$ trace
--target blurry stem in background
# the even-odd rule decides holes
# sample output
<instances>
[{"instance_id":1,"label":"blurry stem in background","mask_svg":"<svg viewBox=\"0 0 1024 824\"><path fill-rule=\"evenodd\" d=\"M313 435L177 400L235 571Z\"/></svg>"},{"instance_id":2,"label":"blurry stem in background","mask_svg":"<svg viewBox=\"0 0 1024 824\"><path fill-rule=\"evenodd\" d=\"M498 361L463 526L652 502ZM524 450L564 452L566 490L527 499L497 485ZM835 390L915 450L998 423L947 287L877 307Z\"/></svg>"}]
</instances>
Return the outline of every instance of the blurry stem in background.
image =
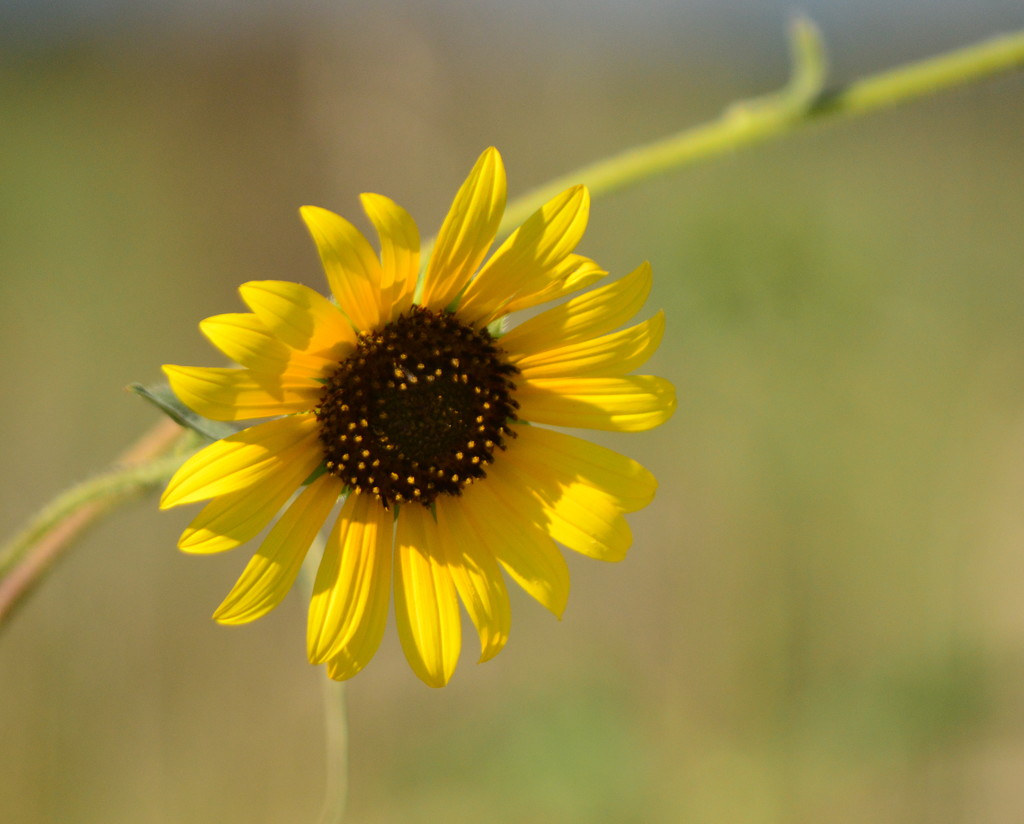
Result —
<instances>
[{"instance_id":1,"label":"blurry stem in background","mask_svg":"<svg viewBox=\"0 0 1024 824\"><path fill-rule=\"evenodd\" d=\"M892 69L832 90L824 89L825 73L824 52L818 30L808 19L796 18L791 28L792 75L788 84L779 93L734 104L717 120L629 150L566 174L518 198L506 211L501 228L505 233L520 224L545 202L574 184L586 184L594 196L609 193L671 170L773 139L840 116L860 115L1018 68L1024 67L1024 30L1004 35L931 58Z\"/></svg>"},{"instance_id":2,"label":"blurry stem in background","mask_svg":"<svg viewBox=\"0 0 1024 824\"><path fill-rule=\"evenodd\" d=\"M348 774L347 761L347 723L345 693L345 683L323 677L325 729L326 763L326 789L320 824L338 824L344 820L348 790L347 778Z\"/></svg>"},{"instance_id":3,"label":"blurry stem in background","mask_svg":"<svg viewBox=\"0 0 1024 824\"><path fill-rule=\"evenodd\" d=\"M189 453L178 449L167 455L175 445L185 440L182 428L169 419L164 419L146 433L117 459L114 469L69 489L36 514L23 530L0 549L0 625L48 570L61 554L85 529L118 504L138 496L163 484Z\"/></svg>"},{"instance_id":4,"label":"blurry stem in background","mask_svg":"<svg viewBox=\"0 0 1024 824\"><path fill-rule=\"evenodd\" d=\"M883 72L831 91L825 89L825 53L816 26L799 17L791 27L792 75L786 86L774 94L734 104L716 121L625 152L560 177L514 200L507 209L500 232L506 234L552 197L572 185L585 183L596 197L677 168L795 132L801 128L839 116L854 116L989 77L1024 66L1024 30ZM107 473L62 494L35 516L17 536L0 549L0 623L85 528L120 503L165 483L185 458L183 451L167 454L182 433L176 424L165 421L155 427L120 459L127 467ZM421 258L426 261L432 241L424 246Z\"/></svg>"}]
</instances>

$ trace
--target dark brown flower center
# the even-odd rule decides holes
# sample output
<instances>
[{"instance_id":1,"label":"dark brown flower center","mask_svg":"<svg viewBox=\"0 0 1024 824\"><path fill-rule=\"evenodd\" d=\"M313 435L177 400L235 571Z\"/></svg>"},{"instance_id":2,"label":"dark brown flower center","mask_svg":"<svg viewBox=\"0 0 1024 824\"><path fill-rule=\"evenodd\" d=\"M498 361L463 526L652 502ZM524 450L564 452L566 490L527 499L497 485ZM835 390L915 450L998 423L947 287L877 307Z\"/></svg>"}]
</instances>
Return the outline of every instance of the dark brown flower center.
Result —
<instances>
[{"instance_id":1,"label":"dark brown flower center","mask_svg":"<svg viewBox=\"0 0 1024 824\"><path fill-rule=\"evenodd\" d=\"M415 501L428 506L440 494L458 495L466 485L486 476L486 465L492 462L495 449L505 449L504 438L515 436L508 424L516 419L513 376L519 371L506 361L489 333L465 326L452 313L417 307L380 329L360 334L356 348L328 378L316 412L327 471L343 480L351 489L375 495L387 508L394 503Z\"/></svg>"}]
</instances>

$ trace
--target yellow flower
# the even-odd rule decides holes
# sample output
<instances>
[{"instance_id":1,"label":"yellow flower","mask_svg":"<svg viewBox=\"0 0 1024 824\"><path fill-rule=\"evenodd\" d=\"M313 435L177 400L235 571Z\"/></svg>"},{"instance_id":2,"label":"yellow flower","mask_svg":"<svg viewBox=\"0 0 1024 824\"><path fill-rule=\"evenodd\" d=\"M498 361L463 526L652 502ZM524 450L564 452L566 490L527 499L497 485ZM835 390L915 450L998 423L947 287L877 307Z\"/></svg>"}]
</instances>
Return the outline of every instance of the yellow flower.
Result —
<instances>
[{"instance_id":1,"label":"yellow flower","mask_svg":"<svg viewBox=\"0 0 1024 824\"><path fill-rule=\"evenodd\" d=\"M404 651L414 672L431 687L445 685L455 669L461 645L460 599L479 634L482 661L496 656L508 638L511 610L502 571L557 616L566 606L570 576L556 543L603 561L623 559L632 538L623 514L647 505L657 489L654 477L634 460L546 426L639 432L663 423L675 408L674 388L663 378L630 374L654 352L663 333L663 314L616 332L645 302L651 279L649 265L535 315L498 338L490 333L507 314L571 294L607 275L593 261L573 252L586 227L590 198L584 186L572 187L543 206L483 262L497 232L507 192L500 155L493 147L483 153L453 201L417 292L420 250L418 229L408 213L385 196L364 194L361 202L380 238L380 257L358 230L338 215L313 206L301 211L318 249L336 304L302 284L255 280L239 287L250 313L216 315L199 324L206 337L241 368L163 367L175 394L200 416L223 421L271 418L214 443L192 456L170 480L160 507L210 500L180 538L179 546L189 553L218 553L254 538L284 509L213 618L228 625L251 621L274 609L290 588L315 537L341 499L315 579L308 617L307 656L337 680L352 677L372 659L384 632L393 582L397 628Z\"/></svg>"}]
</instances>

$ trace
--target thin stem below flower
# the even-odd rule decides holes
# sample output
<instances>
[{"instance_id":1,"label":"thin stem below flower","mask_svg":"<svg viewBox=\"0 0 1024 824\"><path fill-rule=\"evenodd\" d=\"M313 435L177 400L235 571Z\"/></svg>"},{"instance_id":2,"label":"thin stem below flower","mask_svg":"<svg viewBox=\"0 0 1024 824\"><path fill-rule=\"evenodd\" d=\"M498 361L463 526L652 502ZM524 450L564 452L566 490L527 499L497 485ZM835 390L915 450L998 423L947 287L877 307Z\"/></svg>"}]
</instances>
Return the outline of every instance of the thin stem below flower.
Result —
<instances>
[{"instance_id":1,"label":"thin stem below flower","mask_svg":"<svg viewBox=\"0 0 1024 824\"><path fill-rule=\"evenodd\" d=\"M347 803L348 787L347 740L348 736L345 691L345 683L323 677L326 758L325 762L326 777L324 804L319 824L340 824L344 820Z\"/></svg>"}]
</instances>

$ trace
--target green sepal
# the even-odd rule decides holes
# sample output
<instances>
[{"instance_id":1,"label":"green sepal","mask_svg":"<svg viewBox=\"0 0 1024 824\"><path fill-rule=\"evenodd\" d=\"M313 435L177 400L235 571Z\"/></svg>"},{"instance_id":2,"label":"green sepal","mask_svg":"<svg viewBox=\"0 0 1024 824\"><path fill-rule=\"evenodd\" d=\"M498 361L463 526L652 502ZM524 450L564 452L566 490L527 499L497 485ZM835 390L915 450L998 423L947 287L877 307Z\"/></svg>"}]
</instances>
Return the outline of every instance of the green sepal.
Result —
<instances>
[{"instance_id":1,"label":"green sepal","mask_svg":"<svg viewBox=\"0 0 1024 824\"><path fill-rule=\"evenodd\" d=\"M507 325L508 315L503 315L503 316L493 321L487 325L487 331L491 336L492 338L497 339L504 335L507 330Z\"/></svg>"},{"instance_id":2,"label":"green sepal","mask_svg":"<svg viewBox=\"0 0 1024 824\"><path fill-rule=\"evenodd\" d=\"M324 474L326 473L327 469L326 464L322 462L317 468L315 468L312 472L302 483L303 486L308 486Z\"/></svg>"},{"instance_id":3,"label":"green sepal","mask_svg":"<svg viewBox=\"0 0 1024 824\"><path fill-rule=\"evenodd\" d=\"M147 400L180 425L196 432L208 440L215 441L236 433L240 428L227 422L213 421L199 415L184 405L173 392L168 383L147 386L137 383L129 384L127 389Z\"/></svg>"}]
</instances>

